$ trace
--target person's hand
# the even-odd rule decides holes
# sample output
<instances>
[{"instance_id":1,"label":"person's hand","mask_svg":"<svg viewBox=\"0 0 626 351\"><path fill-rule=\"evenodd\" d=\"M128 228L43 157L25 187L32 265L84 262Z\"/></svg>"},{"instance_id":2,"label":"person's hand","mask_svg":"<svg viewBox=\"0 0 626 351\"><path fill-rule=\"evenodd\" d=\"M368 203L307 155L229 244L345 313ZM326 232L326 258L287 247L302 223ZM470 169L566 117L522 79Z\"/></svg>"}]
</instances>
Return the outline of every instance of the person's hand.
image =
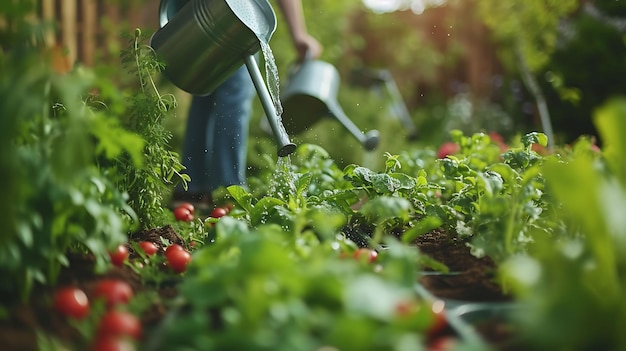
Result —
<instances>
[{"instance_id":1,"label":"person's hand","mask_svg":"<svg viewBox=\"0 0 626 351\"><path fill-rule=\"evenodd\" d=\"M294 38L294 44L297 54L298 58L298 62L302 62L308 54L308 58L313 59L318 58L321 54L323 49L320 43L313 37L307 34Z\"/></svg>"}]
</instances>

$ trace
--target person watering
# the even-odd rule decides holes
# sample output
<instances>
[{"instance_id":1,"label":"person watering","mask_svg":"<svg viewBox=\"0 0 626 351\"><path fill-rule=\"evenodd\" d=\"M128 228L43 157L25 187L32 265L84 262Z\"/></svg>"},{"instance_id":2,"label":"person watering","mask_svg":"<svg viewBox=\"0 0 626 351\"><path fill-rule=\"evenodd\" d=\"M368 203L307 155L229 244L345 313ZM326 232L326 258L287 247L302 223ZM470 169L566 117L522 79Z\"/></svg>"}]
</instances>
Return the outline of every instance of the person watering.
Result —
<instances>
[{"instance_id":1,"label":"person watering","mask_svg":"<svg viewBox=\"0 0 626 351\"><path fill-rule=\"evenodd\" d=\"M174 189L173 201L190 201L201 205L210 203L212 192L221 187L246 184L247 141L255 88L244 64L208 96L193 96L189 110L182 151L182 162L191 178L186 192L180 185ZM322 51L320 43L308 33L302 7L301 0L278 0L280 9L283 14L299 61L303 60L307 54L314 58L319 57Z\"/></svg>"}]
</instances>

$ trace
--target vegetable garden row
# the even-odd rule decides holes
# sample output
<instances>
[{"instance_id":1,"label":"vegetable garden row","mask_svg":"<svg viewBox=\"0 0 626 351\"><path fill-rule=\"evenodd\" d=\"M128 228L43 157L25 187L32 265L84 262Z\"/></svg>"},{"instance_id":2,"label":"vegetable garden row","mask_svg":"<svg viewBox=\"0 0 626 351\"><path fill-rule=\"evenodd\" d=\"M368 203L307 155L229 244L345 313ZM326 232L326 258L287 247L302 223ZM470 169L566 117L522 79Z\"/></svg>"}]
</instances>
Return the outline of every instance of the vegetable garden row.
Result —
<instances>
[{"instance_id":1,"label":"vegetable garden row","mask_svg":"<svg viewBox=\"0 0 626 351\"><path fill-rule=\"evenodd\" d=\"M321 146L301 144L292 156L270 161L267 172L251 178L249 187L231 186L214 199L222 212L204 215L191 207L184 213L166 207L168 195L174 184L190 182L176 154L167 147L171 136L161 123L174 115L176 100L159 92L155 79L162 67L145 44L141 31L132 34L122 58L127 75L139 79L136 88L120 90L110 73L79 68L65 74L54 73L32 33L16 27L7 40L12 48L0 57L1 127L2 221L6 226L0 239L1 308L0 333L8 349L73 350L400 350L618 350L626 348L626 225L623 214L626 207L626 100L616 99L598 109L594 118L603 142L601 151L590 138L582 137L575 143L548 149L545 134L527 133L505 143L495 134L450 132L454 148L440 155L433 146L385 156L385 170L376 171L355 164L340 169ZM499 290L501 298L439 295L426 277L452 278L479 273ZM462 252L488 267L477 273L468 266L452 266L453 253ZM438 256L423 243L432 237L449 248ZM505 328L506 337L494 341L488 333ZM485 329L479 323L494 323Z\"/></svg>"}]
</instances>

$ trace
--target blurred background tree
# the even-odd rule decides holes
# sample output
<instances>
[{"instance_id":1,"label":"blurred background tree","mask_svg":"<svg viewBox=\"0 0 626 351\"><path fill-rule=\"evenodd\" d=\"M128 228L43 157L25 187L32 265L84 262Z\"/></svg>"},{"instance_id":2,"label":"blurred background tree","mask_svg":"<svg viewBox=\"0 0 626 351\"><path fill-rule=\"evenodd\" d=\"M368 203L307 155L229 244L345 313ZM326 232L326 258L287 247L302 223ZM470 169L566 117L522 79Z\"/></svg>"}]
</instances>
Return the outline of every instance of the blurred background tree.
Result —
<instances>
[{"instance_id":1,"label":"blurred background tree","mask_svg":"<svg viewBox=\"0 0 626 351\"><path fill-rule=\"evenodd\" d=\"M626 1L596 0L594 1L582 1L580 8L560 23L558 41L553 55L539 74L546 93L546 98L551 109L556 130L560 135L560 140L565 143L571 142L581 135L591 135L601 141L591 119L593 111L614 95L619 94L623 95L626 91L626 82L623 78L626 74Z\"/></svg>"},{"instance_id":2,"label":"blurred background tree","mask_svg":"<svg viewBox=\"0 0 626 351\"><path fill-rule=\"evenodd\" d=\"M568 142L583 134L596 134L590 119L593 109L614 94L624 91L623 77L625 48L623 19L626 5L622 2L609 0L395 0L368 0L356 1L315 0L302 2L309 31L325 46L321 59L337 66L341 77L338 101L349 118L365 131L375 129L381 132L380 147L372 152L365 152L359 143L338 123L331 118L322 119L305 132L291 137L297 143L312 142L326 148L339 165L358 163L373 168L382 167L383 153L435 146L447 140L451 129L460 129L467 134L479 131L498 132L508 139L529 131L544 131L540 112L548 112L554 132L554 142ZM148 32L158 30L158 0L108 1L96 0L98 12L108 15L95 17L99 24L94 35L101 40L93 46L96 71L112 76L121 69L111 58L121 47L110 39L137 26ZM276 159L276 150L272 136L260 127L265 113L256 100L249 146L250 175L268 168ZM418 139L408 139L405 128L390 107L395 101L382 86L359 84L359 73L387 71L397 85L401 98L418 130ZM286 82L295 63L295 54L281 13L277 10L278 26L270 42L282 84ZM184 132L189 96L162 80L159 84L177 95L179 102L177 117L168 121L168 128L173 131L172 148L179 150ZM82 23L75 36L85 38ZM55 0L38 0L44 3L61 3ZM278 4L270 0L276 10Z\"/></svg>"}]
</instances>

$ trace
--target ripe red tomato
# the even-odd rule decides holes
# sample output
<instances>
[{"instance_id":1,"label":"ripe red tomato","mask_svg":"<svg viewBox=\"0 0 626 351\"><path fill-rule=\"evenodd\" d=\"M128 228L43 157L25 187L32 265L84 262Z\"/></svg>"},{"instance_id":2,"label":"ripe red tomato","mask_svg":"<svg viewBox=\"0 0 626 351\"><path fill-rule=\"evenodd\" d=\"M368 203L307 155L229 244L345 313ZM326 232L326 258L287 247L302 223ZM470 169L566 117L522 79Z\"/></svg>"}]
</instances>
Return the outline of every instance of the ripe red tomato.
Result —
<instances>
[{"instance_id":1,"label":"ripe red tomato","mask_svg":"<svg viewBox=\"0 0 626 351\"><path fill-rule=\"evenodd\" d=\"M101 317L97 332L99 338L119 337L128 336L138 341L141 337L143 332L140 320L134 315L126 311L116 310L109 310Z\"/></svg>"},{"instance_id":2,"label":"ripe red tomato","mask_svg":"<svg viewBox=\"0 0 626 351\"><path fill-rule=\"evenodd\" d=\"M219 207L217 207L213 209L210 215L210 217L215 218L220 218L226 215L227 215L228 211L227 209Z\"/></svg>"},{"instance_id":3,"label":"ripe red tomato","mask_svg":"<svg viewBox=\"0 0 626 351\"><path fill-rule=\"evenodd\" d=\"M180 251L185 249L180 245L178 244L170 244L165 250L165 255L166 257L170 255L171 253L175 251Z\"/></svg>"},{"instance_id":4,"label":"ripe red tomato","mask_svg":"<svg viewBox=\"0 0 626 351\"><path fill-rule=\"evenodd\" d=\"M87 316L90 310L90 306L88 298L84 291L78 288L69 286L71 287L65 287L58 290L54 293L53 302L54 308L63 315L77 319L82 319Z\"/></svg>"},{"instance_id":5,"label":"ripe red tomato","mask_svg":"<svg viewBox=\"0 0 626 351\"><path fill-rule=\"evenodd\" d=\"M435 300L431 305L431 309L433 316L433 320L430 326L427 331L428 338L433 338L439 336L448 326L447 319L445 315L445 303L441 300Z\"/></svg>"},{"instance_id":6,"label":"ripe red tomato","mask_svg":"<svg viewBox=\"0 0 626 351\"><path fill-rule=\"evenodd\" d=\"M183 250L173 250L166 254L166 259L168 264L172 269L175 273L181 273L185 271L188 265L191 260L191 255L187 250L181 249Z\"/></svg>"},{"instance_id":7,"label":"ripe red tomato","mask_svg":"<svg viewBox=\"0 0 626 351\"><path fill-rule=\"evenodd\" d=\"M128 256L128 250L125 244L119 244L115 249L114 251L109 252L109 255L113 264L114 265L118 267L124 266L123 265L126 260Z\"/></svg>"},{"instance_id":8,"label":"ripe red tomato","mask_svg":"<svg viewBox=\"0 0 626 351\"><path fill-rule=\"evenodd\" d=\"M353 257L358 260L363 259L366 257L368 262L372 262L376 261L378 256L378 252L377 251L365 248L359 248L354 252Z\"/></svg>"},{"instance_id":9,"label":"ripe red tomato","mask_svg":"<svg viewBox=\"0 0 626 351\"><path fill-rule=\"evenodd\" d=\"M101 279L96 285L93 293L95 298L104 299L107 308L111 308L119 304L124 304L128 303L134 294L132 289L129 284L121 280L113 279Z\"/></svg>"},{"instance_id":10,"label":"ripe red tomato","mask_svg":"<svg viewBox=\"0 0 626 351\"><path fill-rule=\"evenodd\" d=\"M175 208L173 212L174 216L175 216L176 220L188 222L193 221L194 217L193 213L187 208L185 207L180 206L176 208Z\"/></svg>"},{"instance_id":11,"label":"ripe red tomato","mask_svg":"<svg viewBox=\"0 0 626 351\"><path fill-rule=\"evenodd\" d=\"M449 155L454 154L460 151L460 146L457 144L453 142L444 142L440 147L438 150L437 157L440 159L442 159Z\"/></svg>"},{"instance_id":12,"label":"ripe red tomato","mask_svg":"<svg viewBox=\"0 0 626 351\"><path fill-rule=\"evenodd\" d=\"M133 343L129 339L125 337L109 336L100 336L102 337L97 337L93 344L92 351L135 351L136 349Z\"/></svg>"},{"instance_id":13,"label":"ripe red tomato","mask_svg":"<svg viewBox=\"0 0 626 351\"><path fill-rule=\"evenodd\" d=\"M158 251L158 247L153 242L147 241L143 241L138 244L145 253L145 254L149 255L153 255L154 254Z\"/></svg>"},{"instance_id":14,"label":"ripe red tomato","mask_svg":"<svg viewBox=\"0 0 626 351\"><path fill-rule=\"evenodd\" d=\"M177 206L177 208L183 208L188 209L191 214L195 214L195 206L192 204L188 202L184 202Z\"/></svg>"}]
</instances>

